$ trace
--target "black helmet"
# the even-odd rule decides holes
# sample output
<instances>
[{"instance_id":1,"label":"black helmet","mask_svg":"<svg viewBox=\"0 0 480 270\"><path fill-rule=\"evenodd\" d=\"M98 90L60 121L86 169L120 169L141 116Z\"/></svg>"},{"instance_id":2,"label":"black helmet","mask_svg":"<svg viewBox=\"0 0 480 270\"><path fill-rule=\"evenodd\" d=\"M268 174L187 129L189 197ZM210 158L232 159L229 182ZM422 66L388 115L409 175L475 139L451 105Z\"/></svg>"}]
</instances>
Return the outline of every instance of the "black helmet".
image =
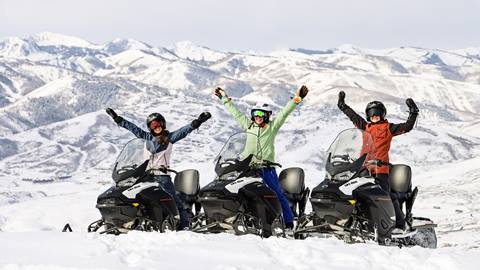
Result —
<instances>
[{"instance_id":1,"label":"black helmet","mask_svg":"<svg viewBox=\"0 0 480 270\"><path fill-rule=\"evenodd\" d=\"M262 112L264 113L260 116L263 118L264 123L268 123L270 119L269 119L272 113L272 110L271 110L269 105L268 104L258 103L251 109L251 119L253 122L255 117L256 112Z\"/></svg>"},{"instance_id":2,"label":"black helmet","mask_svg":"<svg viewBox=\"0 0 480 270\"><path fill-rule=\"evenodd\" d=\"M153 113L149 115L146 120L146 124L148 128L152 134L154 133L152 129L150 128L150 124L154 121L158 121L163 130L164 129L166 128L166 121L164 117L159 113Z\"/></svg>"},{"instance_id":3,"label":"black helmet","mask_svg":"<svg viewBox=\"0 0 480 270\"><path fill-rule=\"evenodd\" d=\"M382 102L378 101L373 101L368 103L365 110L367 121L371 121L370 118L370 117L375 115L380 116L381 120L384 120L386 115L386 108Z\"/></svg>"}]
</instances>

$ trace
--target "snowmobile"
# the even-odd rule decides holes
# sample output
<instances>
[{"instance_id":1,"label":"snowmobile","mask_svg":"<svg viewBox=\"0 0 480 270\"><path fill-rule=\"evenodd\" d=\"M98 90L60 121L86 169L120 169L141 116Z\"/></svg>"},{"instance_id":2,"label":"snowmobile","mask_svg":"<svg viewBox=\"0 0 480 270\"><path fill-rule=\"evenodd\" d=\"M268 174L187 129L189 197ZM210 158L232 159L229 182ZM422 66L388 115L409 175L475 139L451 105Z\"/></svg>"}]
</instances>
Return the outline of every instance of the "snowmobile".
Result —
<instances>
[{"instance_id":1,"label":"snowmobile","mask_svg":"<svg viewBox=\"0 0 480 270\"><path fill-rule=\"evenodd\" d=\"M266 186L262 181L261 172L262 168L281 165L266 161L261 159L261 145L257 145L257 154L245 154L244 150L247 140L259 141L257 135L252 133L242 132L233 135L229 138L214 161L215 165L216 178L200 190L198 199L204 211L192 220L192 231L202 233L209 233L230 232L238 235L253 234L264 237L275 236L284 236L284 226L281 206L275 192Z\"/></svg>"},{"instance_id":2,"label":"snowmobile","mask_svg":"<svg viewBox=\"0 0 480 270\"><path fill-rule=\"evenodd\" d=\"M144 140L136 138L128 142L118 156L114 164L112 175L115 184L98 196L96 206L100 211L102 218L88 225L88 232L95 232L116 234L125 233L131 230L150 231L157 231L162 232L176 230L179 223L179 214L174 198L168 193L154 180L154 176L159 173L165 174L174 173L177 192L186 199L184 206L188 213L192 211L199 188L199 174L197 170L185 170L180 172L164 167L157 169L148 169L150 155L146 149Z\"/></svg>"},{"instance_id":3,"label":"snowmobile","mask_svg":"<svg viewBox=\"0 0 480 270\"><path fill-rule=\"evenodd\" d=\"M412 210L418 191L416 187L412 190L410 166L400 164L395 165L383 163L375 159L375 149L371 135L359 129L348 129L341 132L336 138L327 151L326 168L326 175L324 180L312 190L310 200L313 212L300 217L294 232L294 237L301 239L314 234L319 234L324 236L333 235L349 243L373 241L383 245L410 246L416 245L428 248L436 248L437 243L435 229L436 225L429 218L413 217ZM395 225L395 214L390 195L382 189L369 172L370 166L391 165L390 178L391 189L396 192L402 207L405 203L407 230L402 235L392 234Z\"/></svg>"}]
</instances>

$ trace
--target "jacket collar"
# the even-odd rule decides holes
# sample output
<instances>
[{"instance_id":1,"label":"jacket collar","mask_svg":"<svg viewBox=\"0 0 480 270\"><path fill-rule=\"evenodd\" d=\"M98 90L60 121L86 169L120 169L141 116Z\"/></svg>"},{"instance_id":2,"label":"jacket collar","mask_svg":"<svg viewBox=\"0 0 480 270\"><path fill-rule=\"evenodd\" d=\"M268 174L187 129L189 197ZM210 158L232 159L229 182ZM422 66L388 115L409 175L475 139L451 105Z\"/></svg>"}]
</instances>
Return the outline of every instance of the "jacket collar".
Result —
<instances>
[{"instance_id":1,"label":"jacket collar","mask_svg":"<svg viewBox=\"0 0 480 270\"><path fill-rule=\"evenodd\" d=\"M388 123L388 120L386 119L379 121L375 123L370 122L367 124L372 125L376 125L381 124Z\"/></svg>"},{"instance_id":2,"label":"jacket collar","mask_svg":"<svg viewBox=\"0 0 480 270\"><path fill-rule=\"evenodd\" d=\"M250 129L253 125L254 126L261 128L266 128L267 126L267 124L265 123L263 123L259 125L257 124L253 121L252 121L249 127Z\"/></svg>"}]
</instances>

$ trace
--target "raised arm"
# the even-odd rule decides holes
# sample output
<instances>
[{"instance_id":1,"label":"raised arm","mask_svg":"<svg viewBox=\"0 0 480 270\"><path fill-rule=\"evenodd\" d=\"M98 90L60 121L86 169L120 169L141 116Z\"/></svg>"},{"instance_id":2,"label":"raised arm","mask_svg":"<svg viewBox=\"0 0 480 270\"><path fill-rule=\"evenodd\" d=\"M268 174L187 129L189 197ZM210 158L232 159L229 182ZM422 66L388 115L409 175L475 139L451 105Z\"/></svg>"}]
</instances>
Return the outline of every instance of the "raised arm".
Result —
<instances>
[{"instance_id":1,"label":"raised arm","mask_svg":"<svg viewBox=\"0 0 480 270\"><path fill-rule=\"evenodd\" d=\"M294 98L288 101L286 105L277 115L271 122L271 124L274 130L279 130L281 127L285 122L288 116L296 107L306 96L307 95L309 90L308 89L305 85L302 85L297 91Z\"/></svg>"},{"instance_id":2,"label":"raised arm","mask_svg":"<svg viewBox=\"0 0 480 270\"><path fill-rule=\"evenodd\" d=\"M353 123L356 127L365 131L367 123L365 119L359 115L345 103L345 94L342 90L339 93L338 104L337 102L338 107Z\"/></svg>"},{"instance_id":3,"label":"raised arm","mask_svg":"<svg viewBox=\"0 0 480 270\"><path fill-rule=\"evenodd\" d=\"M237 109L230 98L228 97L223 89L219 87L218 86L215 90L215 95L220 98L225 107L226 107L228 111L233 117L237 123L239 123L242 128L242 129L246 130L252 122L250 118Z\"/></svg>"},{"instance_id":4,"label":"raised arm","mask_svg":"<svg viewBox=\"0 0 480 270\"><path fill-rule=\"evenodd\" d=\"M188 124L174 131L169 133L169 139L172 144L184 138L190 133L194 130L191 124Z\"/></svg>"},{"instance_id":5,"label":"raised arm","mask_svg":"<svg viewBox=\"0 0 480 270\"><path fill-rule=\"evenodd\" d=\"M202 112L197 119L193 120L190 124L186 125L183 127L170 133L169 134L169 139L172 144L184 138L190 133L194 130L200 127L200 125L206 121L210 118L211 118L211 114L208 112Z\"/></svg>"},{"instance_id":6,"label":"raised arm","mask_svg":"<svg viewBox=\"0 0 480 270\"><path fill-rule=\"evenodd\" d=\"M150 133L143 130L134 124L120 116L117 115L113 109L107 107L106 111L120 127L122 127L126 129L136 136L138 138L144 139L147 140L151 139L152 135Z\"/></svg>"},{"instance_id":7,"label":"raised arm","mask_svg":"<svg viewBox=\"0 0 480 270\"><path fill-rule=\"evenodd\" d=\"M403 123L397 124L391 124L390 126L390 130L393 136L395 136L408 132L412 130L415 124L417 116L418 116L419 110L414 101L410 98L406 99L406 103L409 108L409 115L407 121Z\"/></svg>"}]
</instances>

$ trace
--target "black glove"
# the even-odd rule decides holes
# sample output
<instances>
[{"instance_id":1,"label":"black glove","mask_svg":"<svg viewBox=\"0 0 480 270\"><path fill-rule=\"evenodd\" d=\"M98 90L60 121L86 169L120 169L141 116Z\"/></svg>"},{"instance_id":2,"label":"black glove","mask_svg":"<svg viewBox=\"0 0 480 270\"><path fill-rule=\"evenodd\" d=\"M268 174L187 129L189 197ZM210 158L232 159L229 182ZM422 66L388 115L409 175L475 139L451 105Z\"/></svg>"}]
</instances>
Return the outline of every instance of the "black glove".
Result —
<instances>
[{"instance_id":1,"label":"black glove","mask_svg":"<svg viewBox=\"0 0 480 270\"><path fill-rule=\"evenodd\" d=\"M302 85L300 89L298 91L298 96L302 98L302 99L305 98L309 91L309 89L304 85Z\"/></svg>"},{"instance_id":2,"label":"black glove","mask_svg":"<svg viewBox=\"0 0 480 270\"><path fill-rule=\"evenodd\" d=\"M339 109L342 110L344 109L346 105L345 102L345 93L344 91L340 91L338 95L338 102L337 104Z\"/></svg>"},{"instance_id":3,"label":"black glove","mask_svg":"<svg viewBox=\"0 0 480 270\"><path fill-rule=\"evenodd\" d=\"M419 110L417 106L413 100L414 99L409 98L407 100L406 98L406 103L409 109L409 112L413 114L418 114L419 112Z\"/></svg>"},{"instance_id":4,"label":"black glove","mask_svg":"<svg viewBox=\"0 0 480 270\"><path fill-rule=\"evenodd\" d=\"M217 87L214 92L214 93L220 100L223 96L227 97L226 93L225 92L222 88L218 87Z\"/></svg>"},{"instance_id":5,"label":"black glove","mask_svg":"<svg viewBox=\"0 0 480 270\"><path fill-rule=\"evenodd\" d=\"M199 117L191 122L192 127L195 129L199 128L201 124L205 122L206 121L211 118L211 114L208 112L204 112L200 114Z\"/></svg>"},{"instance_id":6,"label":"black glove","mask_svg":"<svg viewBox=\"0 0 480 270\"><path fill-rule=\"evenodd\" d=\"M111 116L114 121L118 124L122 121L123 121L123 118L122 117L117 115L117 114L113 109L109 108L107 108L106 111L107 114Z\"/></svg>"}]
</instances>

